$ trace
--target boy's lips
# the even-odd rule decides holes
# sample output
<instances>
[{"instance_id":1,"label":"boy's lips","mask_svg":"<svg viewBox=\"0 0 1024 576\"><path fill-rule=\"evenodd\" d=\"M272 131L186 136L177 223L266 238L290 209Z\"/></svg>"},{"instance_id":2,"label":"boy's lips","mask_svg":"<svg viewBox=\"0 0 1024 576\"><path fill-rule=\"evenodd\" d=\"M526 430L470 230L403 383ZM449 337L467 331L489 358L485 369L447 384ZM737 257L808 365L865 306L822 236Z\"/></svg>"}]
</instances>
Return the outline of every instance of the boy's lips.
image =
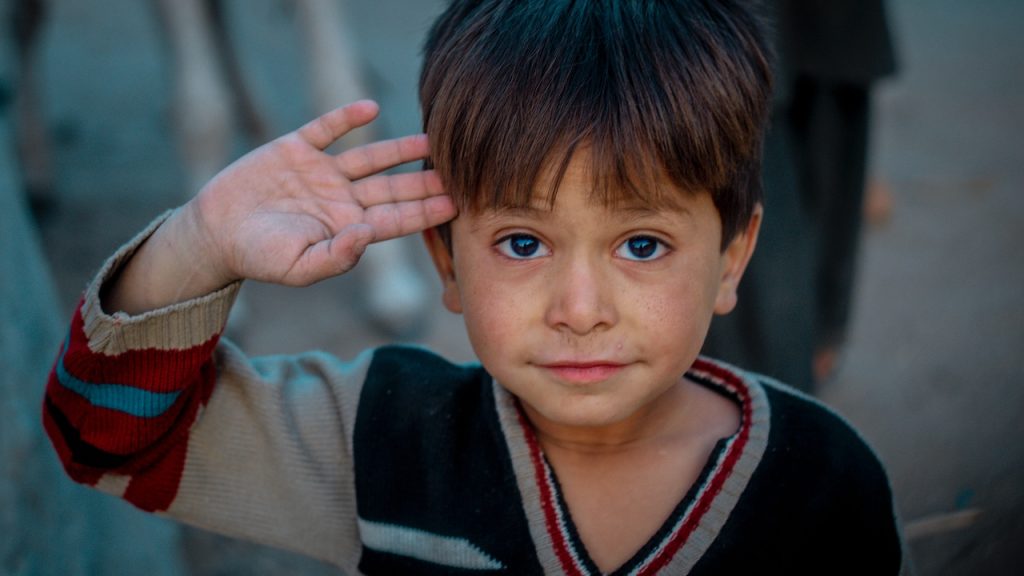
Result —
<instances>
[{"instance_id":1,"label":"boy's lips","mask_svg":"<svg viewBox=\"0 0 1024 576\"><path fill-rule=\"evenodd\" d=\"M604 381L625 369L628 364L612 361L597 360L595 361L558 361L537 364L542 368L563 381L576 384L586 384Z\"/></svg>"}]
</instances>

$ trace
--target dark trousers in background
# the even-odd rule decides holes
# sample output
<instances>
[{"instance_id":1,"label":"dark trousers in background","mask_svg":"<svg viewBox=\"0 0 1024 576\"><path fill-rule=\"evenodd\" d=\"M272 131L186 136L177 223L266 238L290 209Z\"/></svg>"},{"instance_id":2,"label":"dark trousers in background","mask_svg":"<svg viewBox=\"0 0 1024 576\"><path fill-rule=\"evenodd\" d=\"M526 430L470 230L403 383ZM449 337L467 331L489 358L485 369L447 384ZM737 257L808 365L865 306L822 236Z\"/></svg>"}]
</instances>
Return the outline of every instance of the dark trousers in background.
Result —
<instances>
[{"instance_id":1,"label":"dark trousers in background","mask_svg":"<svg viewBox=\"0 0 1024 576\"><path fill-rule=\"evenodd\" d=\"M818 347L842 345L850 317L862 219L870 110L868 85L826 82L798 76L789 92L789 98L777 106L766 138L764 154L765 217L756 251L739 289L739 304L731 314L714 319L703 353L776 378L807 392L814 392L813 357Z\"/></svg>"}]
</instances>

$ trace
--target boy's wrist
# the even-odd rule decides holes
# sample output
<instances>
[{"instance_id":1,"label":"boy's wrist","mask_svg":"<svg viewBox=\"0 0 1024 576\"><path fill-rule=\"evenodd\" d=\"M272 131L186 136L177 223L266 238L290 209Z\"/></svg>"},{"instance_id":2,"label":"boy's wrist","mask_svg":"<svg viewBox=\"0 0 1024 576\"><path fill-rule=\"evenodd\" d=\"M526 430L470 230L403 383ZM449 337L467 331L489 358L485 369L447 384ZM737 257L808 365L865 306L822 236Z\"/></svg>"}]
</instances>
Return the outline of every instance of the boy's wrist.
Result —
<instances>
[{"instance_id":1,"label":"boy's wrist","mask_svg":"<svg viewBox=\"0 0 1024 576\"><path fill-rule=\"evenodd\" d=\"M206 221L201 214L195 199L175 210L170 218L173 229L167 231L167 240L180 263L189 269L189 275L198 286L204 286L208 288L203 294L212 292L242 279L227 266L221 253L221 248L212 235Z\"/></svg>"},{"instance_id":2,"label":"boy's wrist","mask_svg":"<svg viewBox=\"0 0 1024 576\"><path fill-rule=\"evenodd\" d=\"M219 261L211 243L204 237L189 204L176 209L139 245L118 270L106 279L100 295L103 309L109 312L121 312L134 315L158 309L212 293L236 281Z\"/></svg>"}]
</instances>

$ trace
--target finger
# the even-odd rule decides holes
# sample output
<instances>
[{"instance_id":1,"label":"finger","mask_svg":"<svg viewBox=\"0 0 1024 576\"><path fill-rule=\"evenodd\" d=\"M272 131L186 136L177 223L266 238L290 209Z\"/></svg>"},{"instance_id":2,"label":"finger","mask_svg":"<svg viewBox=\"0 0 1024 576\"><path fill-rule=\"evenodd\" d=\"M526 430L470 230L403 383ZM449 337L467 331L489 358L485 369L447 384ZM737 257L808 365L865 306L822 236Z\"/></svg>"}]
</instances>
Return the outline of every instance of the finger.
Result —
<instances>
[{"instance_id":1,"label":"finger","mask_svg":"<svg viewBox=\"0 0 1024 576\"><path fill-rule=\"evenodd\" d=\"M456 216L457 210L450 197L443 195L439 195L421 200L409 201L392 204L383 204L372 207L366 210L364 221L373 227L375 242L416 233L441 224L450 220Z\"/></svg>"},{"instance_id":2,"label":"finger","mask_svg":"<svg viewBox=\"0 0 1024 576\"><path fill-rule=\"evenodd\" d=\"M371 100L362 100L330 111L313 120L296 130L296 134L305 141L318 149L323 150L350 131L354 129L367 124L377 117L379 110L379 106Z\"/></svg>"},{"instance_id":3,"label":"finger","mask_svg":"<svg viewBox=\"0 0 1024 576\"><path fill-rule=\"evenodd\" d=\"M363 178L402 164L427 157L429 153L429 145L425 134L419 134L388 140L376 142L349 150L337 156L337 160L339 168L345 176L351 180Z\"/></svg>"},{"instance_id":4,"label":"finger","mask_svg":"<svg viewBox=\"0 0 1024 576\"><path fill-rule=\"evenodd\" d=\"M303 286L345 273L355 266L368 245L374 240L374 233L371 226L362 223L346 226L333 237L311 245L290 272L287 283L294 285Z\"/></svg>"},{"instance_id":5,"label":"finger","mask_svg":"<svg viewBox=\"0 0 1024 576\"><path fill-rule=\"evenodd\" d=\"M444 190L439 177L433 170L383 176L376 176L360 180L353 188L352 193L356 201L365 208L381 204L418 200L443 194Z\"/></svg>"}]
</instances>

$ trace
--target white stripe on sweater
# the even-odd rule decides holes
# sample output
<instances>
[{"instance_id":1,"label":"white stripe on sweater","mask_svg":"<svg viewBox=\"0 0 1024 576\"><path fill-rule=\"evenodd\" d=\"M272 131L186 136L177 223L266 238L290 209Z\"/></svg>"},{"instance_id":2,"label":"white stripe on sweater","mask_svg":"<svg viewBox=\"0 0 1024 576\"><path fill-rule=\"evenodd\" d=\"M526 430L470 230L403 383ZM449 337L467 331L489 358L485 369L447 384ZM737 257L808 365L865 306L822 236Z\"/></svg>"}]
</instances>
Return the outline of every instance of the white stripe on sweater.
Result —
<instances>
[{"instance_id":1,"label":"white stripe on sweater","mask_svg":"<svg viewBox=\"0 0 1024 576\"><path fill-rule=\"evenodd\" d=\"M502 563L492 558L466 539L440 535L414 528L405 527L387 523L369 521L359 518L358 523L362 542L368 548L382 552L405 556L449 567L479 570L500 570L506 568Z\"/></svg>"}]
</instances>

